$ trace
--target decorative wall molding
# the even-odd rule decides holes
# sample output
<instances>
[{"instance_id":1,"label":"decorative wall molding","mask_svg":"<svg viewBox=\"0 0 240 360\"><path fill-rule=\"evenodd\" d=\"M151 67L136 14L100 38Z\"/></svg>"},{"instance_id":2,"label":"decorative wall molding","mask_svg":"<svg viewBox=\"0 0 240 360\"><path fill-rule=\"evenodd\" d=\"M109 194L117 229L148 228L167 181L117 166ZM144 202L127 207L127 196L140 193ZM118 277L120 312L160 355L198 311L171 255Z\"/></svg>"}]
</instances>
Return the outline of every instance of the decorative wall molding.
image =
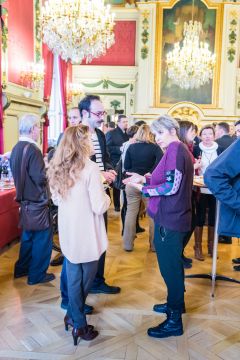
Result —
<instances>
[{"instance_id":1,"label":"decorative wall molding","mask_svg":"<svg viewBox=\"0 0 240 360\"><path fill-rule=\"evenodd\" d=\"M40 6L40 0L34 0L34 15L35 33L35 60L36 62L40 62L42 58L42 41L41 34L40 15L40 11L41 13Z\"/></svg>"},{"instance_id":2,"label":"decorative wall molding","mask_svg":"<svg viewBox=\"0 0 240 360\"><path fill-rule=\"evenodd\" d=\"M149 48L148 44L149 40L149 21L150 11L148 10L144 10L142 11L141 12L141 23L142 27L141 38L142 47L141 48L141 57L143 60L147 58L149 53Z\"/></svg>"},{"instance_id":3,"label":"decorative wall molding","mask_svg":"<svg viewBox=\"0 0 240 360\"><path fill-rule=\"evenodd\" d=\"M237 31L237 28L238 14L236 10L232 10L231 12L230 10L229 29L228 37L229 41L229 45L227 53L228 55L228 60L231 62L233 62L235 58L236 52Z\"/></svg>"},{"instance_id":4,"label":"decorative wall molding","mask_svg":"<svg viewBox=\"0 0 240 360\"><path fill-rule=\"evenodd\" d=\"M82 85L88 88L95 88L101 85L103 89L108 89L110 85L111 86L115 88L121 89L122 88L128 88L126 87L130 86L130 91L133 91L133 84L131 83L124 84L118 83L112 81L107 79L105 79L92 83L86 83L82 82Z\"/></svg>"}]
</instances>

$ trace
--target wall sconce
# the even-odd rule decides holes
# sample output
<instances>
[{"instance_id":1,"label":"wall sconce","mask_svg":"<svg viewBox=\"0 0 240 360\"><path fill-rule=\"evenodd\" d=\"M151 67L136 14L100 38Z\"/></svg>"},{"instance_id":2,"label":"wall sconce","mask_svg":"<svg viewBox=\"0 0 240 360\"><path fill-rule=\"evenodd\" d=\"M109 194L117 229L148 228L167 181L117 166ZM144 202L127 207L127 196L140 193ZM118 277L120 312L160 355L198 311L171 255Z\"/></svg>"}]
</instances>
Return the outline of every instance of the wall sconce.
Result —
<instances>
[{"instance_id":1,"label":"wall sconce","mask_svg":"<svg viewBox=\"0 0 240 360\"><path fill-rule=\"evenodd\" d=\"M20 75L20 81L22 86L38 91L43 88L44 76L44 63L42 62L37 63L31 62L30 64L30 62L26 64L26 66L21 70Z\"/></svg>"},{"instance_id":2,"label":"wall sconce","mask_svg":"<svg viewBox=\"0 0 240 360\"><path fill-rule=\"evenodd\" d=\"M67 97L68 103L74 102L73 101L76 96L77 97L82 97L84 95L84 91L82 85L78 83L70 83L68 84L67 93Z\"/></svg>"}]
</instances>

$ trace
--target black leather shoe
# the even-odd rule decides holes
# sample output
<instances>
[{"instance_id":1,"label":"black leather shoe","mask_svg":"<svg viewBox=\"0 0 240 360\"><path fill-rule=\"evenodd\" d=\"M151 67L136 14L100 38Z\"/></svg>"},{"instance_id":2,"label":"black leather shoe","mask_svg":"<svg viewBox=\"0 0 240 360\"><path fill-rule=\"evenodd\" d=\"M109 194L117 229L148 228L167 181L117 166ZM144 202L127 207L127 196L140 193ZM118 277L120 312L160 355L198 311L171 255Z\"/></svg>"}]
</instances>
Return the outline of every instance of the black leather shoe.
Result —
<instances>
[{"instance_id":1,"label":"black leather shoe","mask_svg":"<svg viewBox=\"0 0 240 360\"><path fill-rule=\"evenodd\" d=\"M104 293L105 294L115 294L120 293L121 289L120 287L115 286L111 286L105 283L103 283L97 287L90 289L89 293L94 294Z\"/></svg>"},{"instance_id":2,"label":"black leather shoe","mask_svg":"<svg viewBox=\"0 0 240 360\"><path fill-rule=\"evenodd\" d=\"M149 336L157 338L166 338L172 336L181 336L183 333L183 327L182 322L181 311L177 310L171 310L169 309L167 313L167 319L162 323L155 327L151 328L149 328L147 332Z\"/></svg>"},{"instance_id":3,"label":"black leather shoe","mask_svg":"<svg viewBox=\"0 0 240 360\"><path fill-rule=\"evenodd\" d=\"M153 307L153 311L160 313L167 313L168 311L168 307L167 303L162 303L164 304L155 304ZM186 313L185 303L183 306L182 313Z\"/></svg>"},{"instance_id":4,"label":"black leather shoe","mask_svg":"<svg viewBox=\"0 0 240 360\"><path fill-rule=\"evenodd\" d=\"M136 228L136 233L140 233L145 232L145 229L139 226Z\"/></svg>"},{"instance_id":5,"label":"black leather shoe","mask_svg":"<svg viewBox=\"0 0 240 360\"><path fill-rule=\"evenodd\" d=\"M182 255L182 259L184 263L192 263L192 259L187 257L184 255Z\"/></svg>"},{"instance_id":6,"label":"black leather shoe","mask_svg":"<svg viewBox=\"0 0 240 360\"><path fill-rule=\"evenodd\" d=\"M87 304L85 304L84 307L84 314L89 315L93 313L94 309L94 307ZM62 301L61 304L61 308L65 310L69 309L68 308L68 303L66 301Z\"/></svg>"},{"instance_id":7,"label":"black leather shoe","mask_svg":"<svg viewBox=\"0 0 240 360\"><path fill-rule=\"evenodd\" d=\"M50 263L51 266L58 266L62 265L64 260L64 256L61 254L57 255Z\"/></svg>"},{"instance_id":8,"label":"black leather shoe","mask_svg":"<svg viewBox=\"0 0 240 360\"><path fill-rule=\"evenodd\" d=\"M115 211L118 212L120 212L120 207L115 207Z\"/></svg>"},{"instance_id":9,"label":"black leather shoe","mask_svg":"<svg viewBox=\"0 0 240 360\"><path fill-rule=\"evenodd\" d=\"M234 258L236 259L232 259L232 262L235 264L240 264L240 258Z\"/></svg>"},{"instance_id":10,"label":"black leather shoe","mask_svg":"<svg viewBox=\"0 0 240 360\"><path fill-rule=\"evenodd\" d=\"M14 277L15 279L23 277L28 276L28 272L18 273L15 271L14 272Z\"/></svg>"},{"instance_id":11,"label":"black leather shoe","mask_svg":"<svg viewBox=\"0 0 240 360\"><path fill-rule=\"evenodd\" d=\"M220 235L218 239L218 242L224 244L232 244L232 238L228 236L226 236Z\"/></svg>"},{"instance_id":12,"label":"black leather shoe","mask_svg":"<svg viewBox=\"0 0 240 360\"><path fill-rule=\"evenodd\" d=\"M233 269L236 271L240 272L240 265L236 265L232 267L234 268Z\"/></svg>"},{"instance_id":13,"label":"black leather shoe","mask_svg":"<svg viewBox=\"0 0 240 360\"><path fill-rule=\"evenodd\" d=\"M37 282L32 282L28 280L28 285L33 285L42 283L46 283L51 281L55 279L55 275L52 273L46 273L43 279Z\"/></svg>"}]
</instances>

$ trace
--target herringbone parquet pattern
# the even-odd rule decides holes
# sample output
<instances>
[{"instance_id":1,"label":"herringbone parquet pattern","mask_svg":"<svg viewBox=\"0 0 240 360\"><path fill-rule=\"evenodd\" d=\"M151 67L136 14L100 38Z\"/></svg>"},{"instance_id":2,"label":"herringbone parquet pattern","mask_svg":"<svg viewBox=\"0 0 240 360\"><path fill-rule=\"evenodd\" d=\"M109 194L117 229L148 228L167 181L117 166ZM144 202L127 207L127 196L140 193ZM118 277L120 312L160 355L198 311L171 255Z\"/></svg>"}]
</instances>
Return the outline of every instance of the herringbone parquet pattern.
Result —
<instances>
[{"instance_id":1,"label":"herringbone parquet pattern","mask_svg":"<svg viewBox=\"0 0 240 360\"><path fill-rule=\"evenodd\" d=\"M61 268L50 268L56 275L56 280L49 284L32 286L27 286L25 278L13 280L13 265L17 258L19 245L14 245L1 254L0 259L0 359L29 359L54 360L71 359L98 360L119 359L135 360L172 359L176 360L185 359L197 360L209 359L240 360L240 285L218 281L215 299L210 298L210 284L208 280L186 279L186 300L187 314L183 316L184 320L185 332L182 337L159 340L149 338L146 334L147 328L162 321L165 316L152 312L152 305L165 300L165 288L159 272L155 254L149 251L146 232L142 234L135 240L135 250L131 253L122 251L119 218L117 214L110 210L109 223L109 238L110 242L106 267L106 277L108 283L121 286L122 290L119 295L89 295L87 302L95 307L95 313L89 317L89 323L94 325L100 331L100 335L92 342L81 341L77 347L73 346L71 332L65 332L63 324L64 311L60 307L59 277ZM231 261L232 257L240 256L240 246L235 238L233 245L219 245L218 272L240 279L240 274L232 271ZM211 267L211 261L209 257L203 262L194 261L194 267L187 273L208 272ZM191 243L187 251L187 255L193 256ZM141 222L146 225L147 221Z\"/></svg>"}]
</instances>

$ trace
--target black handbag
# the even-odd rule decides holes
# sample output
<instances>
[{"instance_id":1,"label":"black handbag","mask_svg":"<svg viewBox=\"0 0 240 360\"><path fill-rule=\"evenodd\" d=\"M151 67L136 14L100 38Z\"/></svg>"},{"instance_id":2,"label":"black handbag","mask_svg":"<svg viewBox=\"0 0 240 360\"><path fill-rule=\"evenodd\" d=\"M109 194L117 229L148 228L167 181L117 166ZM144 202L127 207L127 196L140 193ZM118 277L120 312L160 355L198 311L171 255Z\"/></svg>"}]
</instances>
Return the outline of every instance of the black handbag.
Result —
<instances>
[{"instance_id":1,"label":"black handbag","mask_svg":"<svg viewBox=\"0 0 240 360\"><path fill-rule=\"evenodd\" d=\"M21 182L20 180L21 185L20 190L21 188L20 199L20 226L23 230L32 231L38 231L45 230L51 226L50 218L49 202L48 202L47 198L40 202L34 202L23 199L23 192L25 180L26 168L26 154L30 144L26 144L24 148L21 166Z\"/></svg>"},{"instance_id":2,"label":"black handbag","mask_svg":"<svg viewBox=\"0 0 240 360\"><path fill-rule=\"evenodd\" d=\"M122 164L122 159L121 157L117 164L115 168L115 170L117 174L114 182L113 183L113 187L117 188L116 189L122 190L126 187L125 186L122 181L126 178L125 173L122 169L123 162Z\"/></svg>"}]
</instances>

